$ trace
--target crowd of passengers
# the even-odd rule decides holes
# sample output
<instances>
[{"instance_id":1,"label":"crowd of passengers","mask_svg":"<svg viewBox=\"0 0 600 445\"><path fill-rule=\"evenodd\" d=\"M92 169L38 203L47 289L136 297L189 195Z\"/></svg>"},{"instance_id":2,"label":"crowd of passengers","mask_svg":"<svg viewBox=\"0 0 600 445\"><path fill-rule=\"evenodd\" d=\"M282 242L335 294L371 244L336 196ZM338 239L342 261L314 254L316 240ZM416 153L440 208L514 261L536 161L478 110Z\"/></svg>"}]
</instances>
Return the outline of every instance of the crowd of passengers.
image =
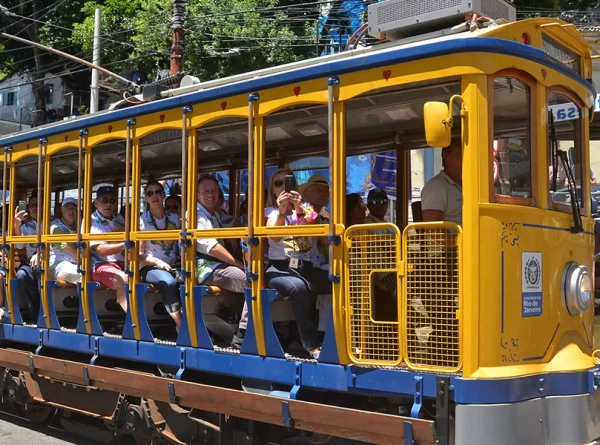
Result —
<instances>
[{"instance_id":1,"label":"crowd of passengers","mask_svg":"<svg viewBox=\"0 0 600 445\"><path fill-rule=\"evenodd\" d=\"M320 355L318 319L314 316L315 302L318 295L331 293L331 284L328 278L328 246L327 237L296 237L268 238L268 263L265 270L265 281L267 286L290 298L303 348L315 359ZM328 223L329 184L323 174L317 173L295 190L285 191L285 177L294 173L286 168L279 168L270 178L264 215L267 227ZM140 242L139 268L141 281L154 285L160 290L166 309L179 329L182 319L179 287L182 283L178 241L149 240ZM220 239L200 238L196 240L197 262L196 276L199 284L215 286L236 293L242 293L247 283L243 256L233 243ZM442 154L444 170L427 184L422 193L423 220L449 220L461 223L461 169L462 153L460 143L453 142ZM114 291L123 311L128 311L125 287L129 277L124 268L125 242L91 241L91 279ZM247 224L247 202L241 203L240 218L233 218L222 211L223 193L215 176L205 175L199 178L197 190L197 229L212 229ZM181 228L181 199L174 194L166 199L163 184L153 180L145 186L146 209L140 216L139 231L177 230ZM20 301L25 302L31 322L36 322L40 304L38 255L34 244L21 244L16 247L23 250L22 260L16 271ZM377 188L369 191L366 207L359 194L346 195L346 225L385 222L389 201L386 191ZM124 231L124 217L117 210L117 194L112 186L102 186L96 189L90 234ZM77 262L77 251L74 243L52 243L50 247L50 274L52 278L74 284L81 282L82 275ZM76 234L79 211L76 199L67 196L56 210L50 229L50 234ZM27 210L15 210L13 234L36 235L38 198L34 192L29 198ZM238 330L230 346L241 348L248 322L248 309L244 303ZM15 199L26 199L23 188L16 190Z\"/></svg>"}]
</instances>

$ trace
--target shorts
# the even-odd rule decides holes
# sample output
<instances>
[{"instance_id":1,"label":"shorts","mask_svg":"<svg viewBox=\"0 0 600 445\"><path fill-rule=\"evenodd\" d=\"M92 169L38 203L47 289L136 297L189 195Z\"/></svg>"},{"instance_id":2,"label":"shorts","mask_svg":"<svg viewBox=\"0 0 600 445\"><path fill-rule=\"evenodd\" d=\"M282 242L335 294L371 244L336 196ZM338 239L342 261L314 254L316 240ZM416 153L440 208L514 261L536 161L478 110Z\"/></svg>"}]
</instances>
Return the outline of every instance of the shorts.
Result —
<instances>
[{"instance_id":1,"label":"shorts","mask_svg":"<svg viewBox=\"0 0 600 445\"><path fill-rule=\"evenodd\" d=\"M102 263L98 263L93 267L92 272L92 280L98 282L102 285L110 289L114 289L112 278L120 272L124 272L123 264L119 263L114 263L104 262Z\"/></svg>"}]
</instances>

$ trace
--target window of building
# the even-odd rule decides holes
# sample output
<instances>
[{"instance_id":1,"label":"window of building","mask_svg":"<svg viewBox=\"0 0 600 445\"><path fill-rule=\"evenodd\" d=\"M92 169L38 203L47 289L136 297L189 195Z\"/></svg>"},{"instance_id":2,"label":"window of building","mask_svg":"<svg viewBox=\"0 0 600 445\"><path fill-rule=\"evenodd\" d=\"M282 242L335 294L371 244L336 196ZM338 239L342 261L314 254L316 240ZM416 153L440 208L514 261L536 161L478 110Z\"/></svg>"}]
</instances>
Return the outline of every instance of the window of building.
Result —
<instances>
[{"instance_id":1,"label":"window of building","mask_svg":"<svg viewBox=\"0 0 600 445\"><path fill-rule=\"evenodd\" d=\"M51 85L45 85L44 87L45 101L47 105L52 104L53 102L53 86Z\"/></svg>"},{"instance_id":2,"label":"window of building","mask_svg":"<svg viewBox=\"0 0 600 445\"><path fill-rule=\"evenodd\" d=\"M3 94L2 101L2 105L5 106L12 106L16 105L17 99L17 94L16 90L11 92L7 92Z\"/></svg>"},{"instance_id":3,"label":"window of building","mask_svg":"<svg viewBox=\"0 0 600 445\"><path fill-rule=\"evenodd\" d=\"M532 84L524 78L503 75L493 78L493 112L492 169L495 197L495 202L528 205L533 205L532 178L532 141L531 132L532 124L531 99Z\"/></svg>"}]
</instances>

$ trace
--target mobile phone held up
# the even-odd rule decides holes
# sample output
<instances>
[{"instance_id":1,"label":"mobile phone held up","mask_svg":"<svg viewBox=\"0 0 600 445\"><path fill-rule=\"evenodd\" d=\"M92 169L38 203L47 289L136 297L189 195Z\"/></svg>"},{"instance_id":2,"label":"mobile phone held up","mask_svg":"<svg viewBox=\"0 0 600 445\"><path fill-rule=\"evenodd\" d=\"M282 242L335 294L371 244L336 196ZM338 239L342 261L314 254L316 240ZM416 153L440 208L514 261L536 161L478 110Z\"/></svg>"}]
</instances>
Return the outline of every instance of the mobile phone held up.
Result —
<instances>
[{"instance_id":1,"label":"mobile phone held up","mask_svg":"<svg viewBox=\"0 0 600 445\"><path fill-rule=\"evenodd\" d=\"M293 175L286 175L285 178L285 192L288 193L296 190L296 183L295 176Z\"/></svg>"},{"instance_id":2,"label":"mobile phone held up","mask_svg":"<svg viewBox=\"0 0 600 445\"><path fill-rule=\"evenodd\" d=\"M26 201L20 200L18 204L18 210L19 212L28 210L27 209L27 205Z\"/></svg>"}]
</instances>

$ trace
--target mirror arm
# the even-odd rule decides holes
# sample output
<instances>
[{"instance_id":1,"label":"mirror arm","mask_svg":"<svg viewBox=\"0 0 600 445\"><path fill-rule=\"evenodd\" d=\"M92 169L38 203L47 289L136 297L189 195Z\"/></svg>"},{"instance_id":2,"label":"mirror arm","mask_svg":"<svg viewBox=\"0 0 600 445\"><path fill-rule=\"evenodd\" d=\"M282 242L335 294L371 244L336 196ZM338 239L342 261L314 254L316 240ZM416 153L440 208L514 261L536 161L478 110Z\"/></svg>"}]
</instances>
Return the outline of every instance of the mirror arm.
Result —
<instances>
[{"instance_id":1,"label":"mirror arm","mask_svg":"<svg viewBox=\"0 0 600 445\"><path fill-rule=\"evenodd\" d=\"M454 95L450 98L449 105L449 117L445 120L443 122L444 125L448 125L450 129L453 127L454 120L452 114L453 107L454 105L454 101L458 99L461 101L462 105L460 112L460 115L463 119L467 117L467 109L464 103L464 99L459 95Z\"/></svg>"}]
</instances>

